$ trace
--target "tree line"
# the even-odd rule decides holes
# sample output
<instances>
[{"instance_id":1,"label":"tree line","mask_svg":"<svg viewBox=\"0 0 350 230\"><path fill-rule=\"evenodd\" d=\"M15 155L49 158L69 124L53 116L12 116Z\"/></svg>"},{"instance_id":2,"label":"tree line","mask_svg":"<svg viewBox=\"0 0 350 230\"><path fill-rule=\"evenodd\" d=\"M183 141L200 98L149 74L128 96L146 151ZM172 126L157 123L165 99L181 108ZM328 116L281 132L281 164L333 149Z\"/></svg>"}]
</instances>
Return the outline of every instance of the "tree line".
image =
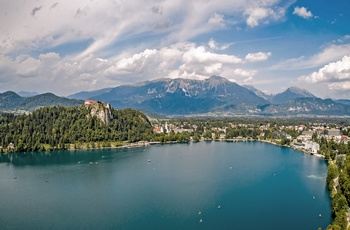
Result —
<instances>
[{"instance_id":1,"label":"tree line","mask_svg":"<svg viewBox=\"0 0 350 230\"><path fill-rule=\"evenodd\" d=\"M83 106L79 107L70 107L56 106L54 107L43 107L29 114L16 115L7 113L0 115L0 152L15 152L36 151L58 149L65 149L69 144L94 142L123 141L134 142L144 140L150 140L153 136L152 127L147 117L142 113L136 110L130 109L117 110L112 108L111 111L114 119L106 125L95 116L88 116L90 111Z\"/></svg>"},{"instance_id":2,"label":"tree line","mask_svg":"<svg viewBox=\"0 0 350 230\"><path fill-rule=\"evenodd\" d=\"M336 143L332 140L327 142L326 140L319 140L320 146L320 152L325 155L326 159L328 159L328 170L326 180L328 187L331 192L332 204L332 210L333 220L332 224L327 227L328 230L345 230L349 229L348 224L347 216L349 212L350 196L350 144Z\"/></svg>"}]
</instances>

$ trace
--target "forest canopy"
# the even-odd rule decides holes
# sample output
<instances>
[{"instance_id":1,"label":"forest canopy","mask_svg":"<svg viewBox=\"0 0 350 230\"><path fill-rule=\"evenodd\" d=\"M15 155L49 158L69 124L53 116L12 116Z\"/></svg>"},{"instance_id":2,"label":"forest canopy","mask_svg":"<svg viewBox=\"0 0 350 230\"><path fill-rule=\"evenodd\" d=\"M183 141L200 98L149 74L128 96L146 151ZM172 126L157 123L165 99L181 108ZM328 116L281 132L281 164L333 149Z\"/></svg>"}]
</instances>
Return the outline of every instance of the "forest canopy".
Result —
<instances>
[{"instance_id":1,"label":"forest canopy","mask_svg":"<svg viewBox=\"0 0 350 230\"><path fill-rule=\"evenodd\" d=\"M21 152L28 151L36 151L52 149L66 149L68 144L72 144L80 142L85 143L92 142L125 141L134 142L142 140L149 140L153 134L152 127L147 117L142 113L136 110L128 109L118 110L111 108L111 111L113 119L109 122L105 124L95 116L89 116L90 110L83 106L77 107L70 107L57 106L53 107L43 107L29 114L16 115L7 113L0 115L0 141L1 151Z\"/></svg>"}]
</instances>

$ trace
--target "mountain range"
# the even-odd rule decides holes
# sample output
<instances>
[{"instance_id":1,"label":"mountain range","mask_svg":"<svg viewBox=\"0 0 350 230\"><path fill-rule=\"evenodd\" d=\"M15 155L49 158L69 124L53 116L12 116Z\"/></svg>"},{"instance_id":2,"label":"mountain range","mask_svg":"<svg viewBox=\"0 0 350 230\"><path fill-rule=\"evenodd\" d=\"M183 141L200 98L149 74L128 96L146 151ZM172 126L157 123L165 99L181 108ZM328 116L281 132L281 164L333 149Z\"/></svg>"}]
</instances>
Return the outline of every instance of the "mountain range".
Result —
<instances>
[{"instance_id":1,"label":"mountain range","mask_svg":"<svg viewBox=\"0 0 350 230\"><path fill-rule=\"evenodd\" d=\"M230 116L235 115L268 116L310 115L327 116L346 116L350 115L350 100L340 100L334 101L330 99L325 100L318 98L314 95L306 90L295 87L289 88L283 92L275 95L269 95L251 86L241 86L222 77L218 76L213 76L204 80L182 79L160 79L142 82L132 85L123 85L113 88L108 88L90 92L85 91L68 96L68 98L102 100L100 101L110 102L113 107L120 108L125 108L129 107L148 111L159 114L168 115L208 115L221 116L226 115Z\"/></svg>"},{"instance_id":2,"label":"mountain range","mask_svg":"<svg viewBox=\"0 0 350 230\"><path fill-rule=\"evenodd\" d=\"M289 88L283 92L275 95L269 95L251 86L241 86L222 77L218 76L213 76L205 80L181 79L159 79L151 81L146 81L131 85L123 85L112 88L108 88L92 91L82 91L66 97L59 97L51 93L48 93L31 96L27 93L21 92L21 96L14 92L9 91L4 93L0 93L0 111L12 112L13 111L32 111L39 107L60 105L65 106L74 106L82 104L85 100L90 99L98 101L109 102L115 108L135 108L149 113L147 114L158 114L168 116L271 116L350 116L350 100L341 100L321 99L306 90L295 87Z\"/></svg>"}]
</instances>

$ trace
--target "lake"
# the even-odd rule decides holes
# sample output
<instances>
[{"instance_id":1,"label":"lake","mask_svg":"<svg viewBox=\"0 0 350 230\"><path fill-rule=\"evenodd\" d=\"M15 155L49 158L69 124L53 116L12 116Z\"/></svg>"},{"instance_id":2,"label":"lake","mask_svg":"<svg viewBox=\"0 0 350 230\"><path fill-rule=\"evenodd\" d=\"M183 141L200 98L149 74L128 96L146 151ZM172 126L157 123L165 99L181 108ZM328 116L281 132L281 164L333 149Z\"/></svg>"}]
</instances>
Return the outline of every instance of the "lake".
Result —
<instances>
[{"instance_id":1,"label":"lake","mask_svg":"<svg viewBox=\"0 0 350 230\"><path fill-rule=\"evenodd\" d=\"M0 159L0 217L1 229L242 229L316 229L320 227L324 230L331 222L331 202L325 181L327 170L327 163L322 159L291 149L258 142L242 142L238 143L220 142L198 142L200 143L158 145L140 148L73 151L61 151L42 153L31 153L12 155L2 155Z\"/></svg>"}]
</instances>

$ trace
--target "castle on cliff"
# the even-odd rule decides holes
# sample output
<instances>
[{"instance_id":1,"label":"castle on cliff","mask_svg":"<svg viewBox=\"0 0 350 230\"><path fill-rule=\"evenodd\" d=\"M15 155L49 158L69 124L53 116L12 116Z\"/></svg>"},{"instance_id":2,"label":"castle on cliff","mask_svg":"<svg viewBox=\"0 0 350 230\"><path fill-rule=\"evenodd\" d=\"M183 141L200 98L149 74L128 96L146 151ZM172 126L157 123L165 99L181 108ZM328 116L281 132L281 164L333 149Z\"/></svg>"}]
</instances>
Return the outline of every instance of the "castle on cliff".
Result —
<instances>
[{"instance_id":1,"label":"castle on cliff","mask_svg":"<svg viewBox=\"0 0 350 230\"><path fill-rule=\"evenodd\" d=\"M93 117L95 116L99 119L105 124L109 122L113 119L113 115L112 115L110 103L104 104L103 102L99 101L90 100L86 100L84 103L85 108L89 109L90 111L90 112L89 116Z\"/></svg>"}]
</instances>

